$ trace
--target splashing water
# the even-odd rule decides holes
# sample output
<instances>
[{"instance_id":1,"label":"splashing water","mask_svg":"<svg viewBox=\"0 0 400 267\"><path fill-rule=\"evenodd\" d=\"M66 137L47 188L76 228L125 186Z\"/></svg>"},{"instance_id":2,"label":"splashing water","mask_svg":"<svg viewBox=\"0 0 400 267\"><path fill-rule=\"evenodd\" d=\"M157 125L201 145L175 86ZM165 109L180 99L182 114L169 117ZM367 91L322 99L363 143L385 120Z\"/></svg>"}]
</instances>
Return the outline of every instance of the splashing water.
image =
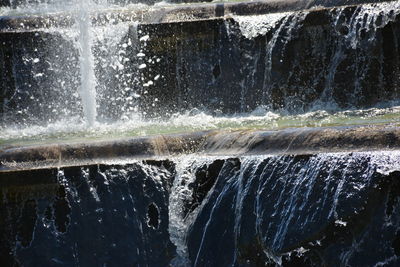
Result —
<instances>
[{"instance_id":1,"label":"splashing water","mask_svg":"<svg viewBox=\"0 0 400 267\"><path fill-rule=\"evenodd\" d=\"M168 208L168 237L176 247L177 256L170 262L174 266L202 265L202 261L215 253L217 259L229 258L230 266L239 263L246 250L247 242L255 246L250 250L261 252L256 256L281 266L284 258L291 253L301 255L306 253L314 244L296 244L296 240L306 235L319 237L315 242L324 242L325 237L319 235L322 222L329 221L340 229L348 227L352 223L349 218L363 210L363 204L358 204L357 198L376 200L367 193L380 187L383 176L400 170L400 152L387 152L371 153L362 152L353 154L343 153L322 154L310 156L264 156L225 159L213 185L194 209L187 215L182 208L193 201L193 186L196 182L196 172L206 165L207 171L216 158L211 157L197 158L184 157L175 159L176 171L169 197L162 200L165 208L157 211L164 211ZM107 39L92 27L90 12L96 6L91 2L77 1L76 26L79 34L75 36L79 50L79 92L83 109L85 125L79 123L81 118L71 117L49 125L14 129L10 127L0 132L0 145L24 141L38 142L42 139L97 138L106 135L111 137L141 135L213 129L247 129L251 128L274 129L293 127L392 123L397 126L400 122L400 107L380 108L328 112L324 109L299 115L289 115L283 112L271 112L269 108L261 107L251 113L228 116L213 116L203 112L177 113L167 120L145 120L138 114L133 114L125 120L101 124L96 122L98 115L98 95L106 92L96 92L99 86L96 76L96 56L94 52L97 39ZM100 224L107 218L118 217L120 225L133 225L127 230L138 230L132 237L145 240L145 229L134 206L144 194L136 194L141 190L146 193L152 187L160 187L164 181L170 179L169 171L163 170L137 162L130 162L132 166L114 167L101 171L99 166L92 167L98 172L97 179L90 179L90 172L82 168L80 180L76 185L68 184L67 176L60 169L58 178L68 194L73 195L73 214L83 218L90 215ZM257 22L259 18L237 18L242 34L249 39L265 34L273 28L279 27L266 48L265 95L273 75L271 60L276 44L285 46L295 28L304 18L304 13L297 16L279 14L261 18L270 20L253 28L246 24L249 19ZM124 55L131 39L120 45L119 34L112 46L119 54L105 67L120 70L124 68ZM351 47L358 45L357 31L366 13L375 12L367 7L365 12L361 10L352 20L350 34L345 37ZM336 69L342 59L341 49L334 53L326 88L331 89ZM339 256L341 265L348 265L350 255L358 253L357 249L350 248ZM99 207L94 214L80 208L90 206L78 203L92 199ZM79 196L76 192L83 187L87 187L90 198ZM254 231L255 240L247 240L245 235ZM103 213L109 203L115 213ZM130 29L116 27L112 32L122 29L124 34ZM120 194L114 192L128 188L128 193ZM132 96L127 94L121 96L123 102ZM377 18L368 20L369 24L377 24ZM62 244L55 234L54 244ZM285 40L280 40L282 32L286 32ZM312 229L311 234L298 229ZM349 204L350 199L356 204L355 208ZM108 201L117 197L121 198L116 202ZM222 240L224 246L214 246ZM153 201L154 195L150 194L146 196ZM143 257L137 248L138 259ZM112 188L120 183L117 191ZM59 246L49 246L51 250ZM392 19L388 17L384 23Z\"/></svg>"},{"instance_id":2,"label":"splashing water","mask_svg":"<svg viewBox=\"0 0 400 267\"><path fill-rule=\"evenodd\" d=\"M182 267L191 265L188 259L188 253L186 245L186 234L188 226L188 222L184 220L183 207L184 202L191 198L191 191L187 186L194 181L194 175L186 170L187 165L193 164L193 159L187 158L187 157L179 160L176 168L178 174L174 181L173 186L174 190L171 190L171 194L169 198L169 231L171 240L177 248L177 255L172 261L173 266Z\"/></svg>"},{"instance_id":3,"label":"splashing water","mask_svg":"<svg viewBox=\"0 0 400 267\"><path fill-rule=\"evenodd\" d=\"M34 90L20 89L21 93L33 99L37 96L29 95L36 90L44 94L38 100L25 103L16 100L17 111L12 110L4 112L0 135L0 144L9 145L10 143L60 140L82 138L93 138L146 135L216 129L246 129L253 128L270 130L293 127L395 123L399 123L398 101L392 103L386 102L383 108L364 109L352 108L348 111L336 107L332 97L337 69L345 57L343 46L358 47L364 29L374 36L373 31L393 21L398 13L400 1L361 6L345 21L344 8L335 9L331 16L333 27L346 26L349 31L338 43L324 67L328 70L325 76L323 92L311 105L316 104L301 115L296 115L284 109L294 103L303 101L301 95L289 93L283 96L282 110L272 109L268 102L275 92L273 87L276 82L276 66L288 43L293 40L310 12L292 12L253 16L233 16L240 31L246 41L269 35L259 59L262 64L263 79L257 90L264 99L257 110L238 114L221 115L211 110L187 111L191 106L176 113L168 111L168 118L146 119L139 109L140 100L159 89L150 86L165 73L151 73L154 79L138 75L134 71L146 66L146 71L159 63L143 53L149 33L141 32L143 36L139 37L137 31L137 22L133 28L131 23L118 23L110 20L110 25L104 26L92 25L94 12L109 6L105 1L83 1L74 0L72 5L65 6L65 10L71 11L75 24L73 28L61 29L54 27L50 29L40 29L40 33L45 32L68 41L72 49L68 53L71 60L52 60L54 58L61 58L67 49L54 52L56 47L39 47L49 50L46 58L34 57L27 52L23 60L28 62L26 68L33 72L35 81L46 80L47 82L29 84L29 88L40 87ZM242 89L240 106L246 107L243 99L252 94L245 79ZM42 61L48 63L57 75L46 77L46 70L40 69ZM16 88L26 83L23 76L14 82ZM257 68L253 65L250 76L244 73L249 81ZM22 113L24 121L18 117L8 119L17 113ZM49 3L47 8L38 7L43 12L53 9ZM54 5L62 11L61 2L56 0ZM314 90L305 86L298 93ZM68 70L63 67L65 61L69 62ZM218 70L216 76L222 75L225 70ZM181 98L176 99L176 103L187 101ZM159 98L154 98L154 102L164 102ZM39 112L30 108L40 106ZM366 75L360 72L360 79ZM63 76L73 76L70 80ZM178 78L177 87L182 82ZM41 108L47 105L52 109ZM190 90L182 86L181 90ZM140 48L135 50L135 44ZM25 52L25 46L20 49ZM191 88L194 92L198 88ZM330 108L327 103L335 107Z\"/></svg>"},{"instance_id":4,"label":"splashing water","mask_svg":"<svg viewBox=\"0 0 400 267\"><path fill-rule=\"evenodd\" d=\"M75 116L69 120L65 120L44 126L30 126L25 128L15 127L9 127L0 133L0 146L4 146L25 145L33 143L39 143L73 141L80 139L90 140L125 137L132 136L146 136L160 134L168 134L220 129L233 130L258 129L267 130L277 130L292 127L325 127L332 126L376 124L377 125L389 123L393 125L400 125L400 106L396 106L391 108L374 108L366 110L354 110L335 112L329 112L320 110L298 115L290 115L270 112L264 109L260 108L251 113L232 115L234 116L215 116L202 112L195 114L189 112L182 114L176 114L167 120L161 119L145 119L137 115L136 117L132 116L128 121L120 121L112 123L107 123L97 124L89 129L84 124L79 124L80 118ZM65 124L70 126L66 129Z\"/></svg>"},{"instance_id":5,"label":"splashing water","mask_svg":"<svg viewBox=\"0 0 400 267\"><path fill-rule=\"evenodd\" d=\"M96 109L96 78L94 68L94 57L92 52L93 40L93 36L91 24L90 11L93 5L91 0L79 0L77 18L76 17L79 33L80 71L81 85L79 91L82 101L83 109L86 123L90 127L95 125L97 113Z\"/></svg>"}]
</instances>

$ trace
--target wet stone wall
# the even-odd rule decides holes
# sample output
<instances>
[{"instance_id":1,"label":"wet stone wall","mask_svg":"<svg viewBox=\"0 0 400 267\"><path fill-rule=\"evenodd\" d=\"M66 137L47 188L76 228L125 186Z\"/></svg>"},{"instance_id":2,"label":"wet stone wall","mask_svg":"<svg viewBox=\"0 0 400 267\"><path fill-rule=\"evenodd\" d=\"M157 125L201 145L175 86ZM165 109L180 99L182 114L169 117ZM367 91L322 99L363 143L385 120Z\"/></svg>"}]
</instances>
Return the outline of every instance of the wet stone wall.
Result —
<instances>
[{"instance_id":1,"label":"wet stone wall","mask_svg":"<svg viewBox=\"0 0 400 267\"><path fill-rule=\"evenodd\" d=\"M1 194L0 215L0 258L1 266L148 266L167 266L174 255L174 247L169 239L168 228L168 196L173 177L173 166L169 161L163 162L151 162L119 166L90 166L45 170L37 170L0 174Z\"/></svg>"},{"instance_id":2,"label":"wet stone wall","mask_svg":"<svg viewBox=\"0 0 400 267\"><path fill-rule=\"evenodd\" d=\"M12 123L37 125L56 121L62 118L77 116L82 113L82 106L78 91L79 64L78 59L79 55L72 42L57 32L41 32L9 33L0 33L0 69L1 73L0 82L1 122L6 125Z\"/></svg>"},{"instance_id":3,"label":"wet stone wall","mask_svg":"<svg viewBox=\"0 0 400 267\"><path fill-rule=\"evenodd\" d=\"M173 112L195 108L204 109L216 113L249 112L262 105L272 110L283 110L293 113L303 112L314 108L329 107L344 109L370 107L399 99L399 24L398 16L387 10L381 11L381 15L369 14L358 7L348 7L312 12L303 12L288 14L282 17L264 33L254 34L249 38L245 38L246 33L235 19L161 25L142 26L151 36L145 51L148 56L156 55L163 60L151 69L162 75L160 80L144 94L144 110L157 114L166 107ZM272 18L260 16L256 21L249 19L247 23L252 24L257 30L257 24ZM392 14L391 20L385 22L384 14ZM155 97L161 100L154 103ZM143 75L155 75L150 72Z\"/></svg>"},{"instance_id":4,"label":"wet stone wall","mask_svg":"<svg viewBox=\"0 0 400 267\"><path fill-rule=\"evenodd\" d=\"M187 234L188 257L193 266L370 266L381 263L385 266L396 266L399 262L399 218L398 193L399 172L381 175L369 156L346 154L348 155L334 155L274 157L242 160L228 158L220 169L217 179L209 178L214 185L193 218L189 216L185 219L191 222Z\"/></svg>"},{"instance_id":5,"label":"wet stone wall","mask_svg":"<svg viewBox=\"0 0 400 267\"><path fill-rule=\"evenodd\" d=\"M297 156L266 156L231 158L184 157L173 161L148 161L119 165L99 165L0 173L1 196L0 209L0 260L2 266L236 266L372 266L381 264L385 266L398 266L400 258L400 192L399 155L396 151L370 153L344 153Z\"/></svg>"},{"instance_id":6,"label":"wet stone wall","mask_svg":"<svg viewBox=\"0 0 400 267\"><path fill-rule=\"evenodd\" d=\"M348 109L395 105L399 100L400 69L399 46L399 5L397 1L390 3L336 8L299 12L200 21L154 24L120 23L106 26L94 26L91 46L95 65L98 122L110 122L139 114L149 117L167 117L177 112L199 109L215 114L229 114L252 111L261 105L271 110L282 110L289 113L300 113L315 109ZM78 33L75 28L50 28L37 31L0 32L0 114L4 125L32 124L41 125L82 115L83 111L79 93L81 81Z\"/></svg>"}]
</instances>

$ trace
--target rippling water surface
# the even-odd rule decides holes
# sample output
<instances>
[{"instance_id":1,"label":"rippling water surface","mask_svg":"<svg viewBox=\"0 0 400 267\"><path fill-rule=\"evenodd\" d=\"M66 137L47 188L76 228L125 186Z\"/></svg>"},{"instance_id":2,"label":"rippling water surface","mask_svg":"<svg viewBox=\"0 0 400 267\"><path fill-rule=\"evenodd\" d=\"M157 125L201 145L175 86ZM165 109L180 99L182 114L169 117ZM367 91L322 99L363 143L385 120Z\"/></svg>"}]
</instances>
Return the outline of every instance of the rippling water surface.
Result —
<instances>
[{"instance_id":1,"label":"rippling water surface","mask_svg":"<svg viewBox=\"0 0 400 267\"><path fill-rule=\"evenodd\" d=\"M359 125L388 124L400 124L400 106L388 108L376 108L361 110L350 110L333 112L331 111L319 110L298 115L286 115L283 113L277 113L269 112L261 108L251 113L228 116L216 116L210 115L204 112L194 111L183 114L177 114L168 119L144 119L139 116L120 121L113 123L96 123L93 127L89 128L83 123L80 118L72 118L45 126L31 126L24 128L18 127L3 128L0 132L0 146L5 147L12 145L27 145L31 143L45 143L69 141L103 139L125 137L145 136L159 134L185 133L190 132L219 129L230 130L261 129L264 130L275 130L293 127L317 127Z\"/></svg>"}]
</instances>

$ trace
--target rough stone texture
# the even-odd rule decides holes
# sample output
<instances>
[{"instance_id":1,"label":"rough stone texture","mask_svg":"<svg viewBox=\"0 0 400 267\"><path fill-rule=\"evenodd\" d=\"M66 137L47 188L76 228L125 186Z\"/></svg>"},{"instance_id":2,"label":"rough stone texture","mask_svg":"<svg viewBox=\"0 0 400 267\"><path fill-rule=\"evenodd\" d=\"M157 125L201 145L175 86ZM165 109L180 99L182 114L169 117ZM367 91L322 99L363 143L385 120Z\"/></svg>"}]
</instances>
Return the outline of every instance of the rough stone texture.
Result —
<instances>
[{"instance_id":1,"label":"rough stone texture","mask_svg":"<svg viewBox=\"0 0 400 267\"><path fill-rule=\"evenodd\" d=\"M0 238L0 266L120 266L124 265L137 266L167 266L175 253L175 249L169 239L168 226L168 196L174 176L174 165L170 162L147 161L126 165L105 165L79 166L67 168L17 172L0 174Z\"/></svg>"}]
</instances>

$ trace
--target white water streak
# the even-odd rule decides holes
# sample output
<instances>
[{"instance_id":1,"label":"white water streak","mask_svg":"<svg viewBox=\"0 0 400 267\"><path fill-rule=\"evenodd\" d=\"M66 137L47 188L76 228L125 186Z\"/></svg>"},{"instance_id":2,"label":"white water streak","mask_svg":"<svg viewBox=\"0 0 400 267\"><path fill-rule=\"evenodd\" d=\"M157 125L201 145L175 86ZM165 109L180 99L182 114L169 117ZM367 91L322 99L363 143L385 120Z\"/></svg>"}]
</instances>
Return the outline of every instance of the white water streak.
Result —
<instances>
[{"instance_id":1,"label":"white water streak","mask_svg":"<svg viewBox=\"0 0 400 267\"><path fill-rule=\"evenodd\" d=\"M259 36L265 35L269 31L273 29L283 18L288 16L292 13L285 12L283 13L275 13L262 15L240 16L233 16L233 18L239 25L240 30L242 35L249 39L253 39Z\"/></svg>"},{"instance_id":2,"label":"white water streak","mask_svg":"<svg viewBox=\"0 0 400 267\"><path fill-rule=\"evenodd\" d=\"M90 14L91 2L86 0L80 0L78 7L79 9L76 19L79 32L79 40L80 64L81 84L79 92L82 100L82 102L85 120L89 127L95 124L97 115L96 100L96 79L94 67L94 57L92 51L93 41L93 37Z\"/></svg>"},{"instance_id":3,"label":"white water streak","mask_svg":"<svg viewBox=\"0 0 400 267\"><path fill-rule=\"evenodd\" d=\"M188 157L178 160L176 168L177 174L174 180L174 182L169 199L169 228L170 238L176 247L177 255L172 261L172 266L181 267L190 265L186 242L186 237L188 226L188 222L185 221L183 210L183 205L187 200L191 198L191 191L187 185L194 181L195 175L188 170L188 166L193 165L195 160Z\"/></svg>"}]
</instances>

